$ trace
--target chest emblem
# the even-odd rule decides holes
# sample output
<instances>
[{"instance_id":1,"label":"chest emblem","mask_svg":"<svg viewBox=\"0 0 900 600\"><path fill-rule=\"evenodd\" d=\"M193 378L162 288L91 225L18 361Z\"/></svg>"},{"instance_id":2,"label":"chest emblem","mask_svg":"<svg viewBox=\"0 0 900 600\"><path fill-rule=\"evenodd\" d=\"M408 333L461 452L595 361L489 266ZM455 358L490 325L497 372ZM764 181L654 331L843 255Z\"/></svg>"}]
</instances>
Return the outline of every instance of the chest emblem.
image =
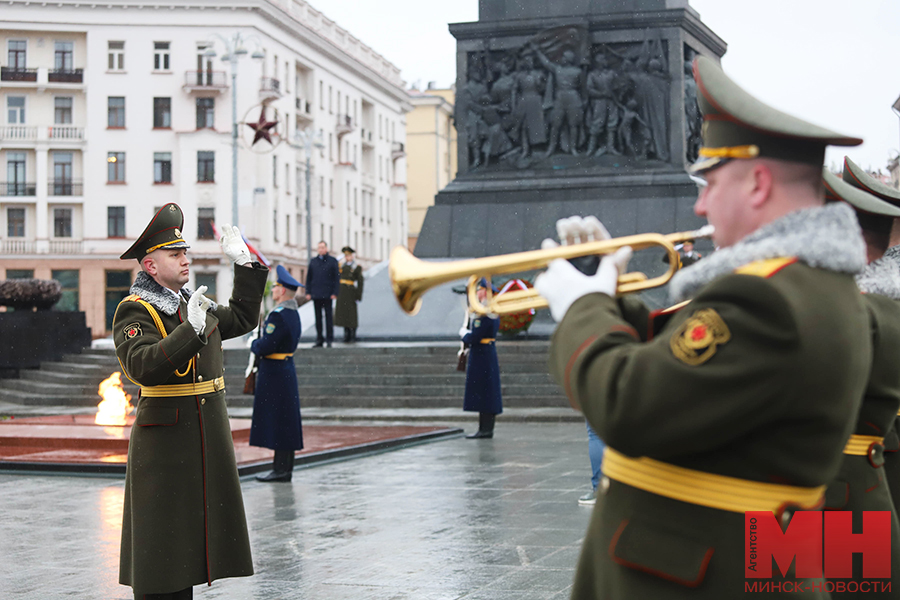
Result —
<instances>
[{"instance_id":1,"label":"chest emblem","mask_svg":"<svg viewBox=\"0 0 900 600\"><path fill-rule=\"evenodd\" d=\"M694 366L701 365L710 359L716 352L718 346L727 343L731 338L731 333L721 316L713 309L701 309L696 312L683 323L673 335L670 340L670 347L676 358L689 365Z\"/></svg>"},{"instance_id":2,"label":"chest emblem","mask_svg":"<svg viewBox=\"0 0 900 600\"><path fill-rule=\"evenodd\" d=\"M126 326L123 331L124 331L125 339L128 340L138 336L142 335L141 328L139 323L133 323Z\"/></svg>"}]
</instances>

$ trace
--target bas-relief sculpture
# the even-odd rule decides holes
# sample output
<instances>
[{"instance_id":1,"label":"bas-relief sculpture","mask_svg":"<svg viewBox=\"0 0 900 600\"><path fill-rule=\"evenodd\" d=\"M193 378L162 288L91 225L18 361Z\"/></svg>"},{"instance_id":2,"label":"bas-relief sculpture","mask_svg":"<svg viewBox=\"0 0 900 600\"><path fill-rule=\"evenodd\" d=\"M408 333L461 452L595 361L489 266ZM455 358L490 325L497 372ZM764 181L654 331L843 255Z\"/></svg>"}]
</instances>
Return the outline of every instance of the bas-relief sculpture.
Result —
<instances>
[{"instance_id":1,"label":"bas-relief sculpture","mask_svg":"<svg viewBox=\"0 0 900 600\"><path fill-rule=\"evenodd\" d=\"M702 116L699 109L696 80L694 80L692 66L693 60L697 53L685 46L684 81L685 131L686 147L686 156L687 162L691 163L697 160L702 141L701 136Z\"/></svg>"},{"instance_id":2,"label":"bas-relief sculpture","mask_svg":"<svg viewBox=\"0 0 900 600\"><path fill-rule=\"evenodd\" d=\"M659 38L631 43L590 44L587 30L576 25L543 30L517 49L498 51L486 50L468 53L467 78L457 98L457 122L466 134L469 170L495 170L537 168L559 168L565 159L564 166L590 166L604 163L603 156L622 157L637 163L647 161L670 162L668 112L670 83L666 46Z\"/></svg>"}]
</instances>

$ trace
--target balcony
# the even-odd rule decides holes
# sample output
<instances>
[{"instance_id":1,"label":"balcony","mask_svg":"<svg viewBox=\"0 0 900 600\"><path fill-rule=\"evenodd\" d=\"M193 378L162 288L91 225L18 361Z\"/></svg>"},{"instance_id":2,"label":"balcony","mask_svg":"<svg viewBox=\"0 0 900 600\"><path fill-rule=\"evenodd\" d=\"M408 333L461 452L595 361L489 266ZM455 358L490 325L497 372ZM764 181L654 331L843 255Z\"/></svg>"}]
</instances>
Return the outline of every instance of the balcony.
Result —
<instances>
[{"instance_id":1,"label":"balcony","mask_svg":"<svg viewBox=\"0 0 900 600\"><path fill-rule=\"evenodd\" d=\"M79 84L83 83L83 69L52 69L54 70L49 70L47 74L48 82L53 83L72 83Z\"/></svg>"},{"instance_id":2,"label":"balcony","mask_svg":"<svg viewBox=\"0 0 900 600\"><path fill-rule=\"evenodd\" d=\"M0 80L5 81L32 82L37 82L37 69L14 68L8 67L2 67L0 70Z\"/></svg>"},{"instance_id":3,"label":"balcony","mask_svg":"<svg viewBox=\"0 0 900 600\"><path fill-rule=\"evenodd\" d=\"M57 181L52 180L48 182L48 196L82 196L83 183L80 181L69 180Z\"/></svg>"},{"instance_id":4,"label":"balcony","mask_svg":"<svg viewBox=\"0 0 900 600\"><path fill-rule=\"evenodd\" d=\"M298 122L304 126L313 123L312 105L307 101L302 98L296 96L295 101L296 117Z\"/></svg>"},{"instance_id":5,"label":"balcony","mask_svg":"<svg viewBox=\"0 0 900 600\"><path fill-rule=\"evenodd\" d=\"M0 182L0 196L36 196L36 183L12 182Z\"/></svg>"},{"instance_id":6,"label":"balcony","mask_svg":"<svg viewBox=\"0 0 900 600\"><path fill-rule=\"evenodd\" d=\"M79 142L84 141L84 128L68 125L54 125L48 127L48 139L53 140L65 140Z\"/></svg>"},{"instance_id":7,"label":"balcony","mask_svg":"<svg viewBox=\"0 0 900 600\"><path fill-rule=\"evenodd\" d=\"M269 77L262 77L260 83L259 98L261 102L265 102L278 99L282 96L280 88L280 80Z\"/></svg>"},{"instance_id":8,"label":"balcony","mask_svg":"<svg viewBox=\"0 0 900 600\"><path fill-rule=\"evenodd\" d=\"M35 141L37 138L37 127L21 125L8 125L6 126L0 126L0 140L7 142L8 141Z\"/></svg>"},{"instance_id":9,"label":"balcony","mask_svg":"<svg viewBox=\"0 0 900 600\"><path fill-rule=\"evenodd\" d=\"M83 240L65 239L49 240L49 252L52 254L70 254L74 255L83 254Z\"/></svg>"},{"instance_id":10,"label":"balcony","mask_svg":"<svg viewBox=\"0 0 900 600\"><path fill-rule=\"evenodd\" d=\"M405 151L405 147L403 143L399 142L392 142L391 157L393 162L401 158L402 158L406 155Z\"/></svg>"},{"instance_id":11,"label":"balcony","mask_svg":"<svg viewBox=\"0 0 900 600\"><path fill-rule=\"evenodd\" d=\"M370 149L376 147L372 139L372 133L371 129L361 128L361 137L362 145L364 149L366 148Z\"/></svg>"},{"instance_id":12,"label":"balcony","mask_svg":"<svg viewBox=\"0 0 900 600\"><path fill-rule=\"evenodd\" d=\"M36 242L32 240L27 240L23 238L8 238L0 241L0 253L8 255L18 254L19 255L36 253Z\"/></svg>"},{"instance_id":13,"label":"balcony","mask_svg":"<svg viewBox=\"0 0 900 600\"><path fill-rule=\"evenodd\" d=\"M339 139L345 135L352 132L355 129L351 115L337 115L336 134Z\"/></svg>"},{"instance_id":14,"label":"balcony","mask_svg":"<svg viewBox=\"0 0 900 600\"><path fill-rule=\"evenodd\" d=\"M227 82L227 77L225 71L187 71L185 74L185 82L183 88L186 92L209 91L220 93L228 87Z\"/></svg>"}]
</instances>

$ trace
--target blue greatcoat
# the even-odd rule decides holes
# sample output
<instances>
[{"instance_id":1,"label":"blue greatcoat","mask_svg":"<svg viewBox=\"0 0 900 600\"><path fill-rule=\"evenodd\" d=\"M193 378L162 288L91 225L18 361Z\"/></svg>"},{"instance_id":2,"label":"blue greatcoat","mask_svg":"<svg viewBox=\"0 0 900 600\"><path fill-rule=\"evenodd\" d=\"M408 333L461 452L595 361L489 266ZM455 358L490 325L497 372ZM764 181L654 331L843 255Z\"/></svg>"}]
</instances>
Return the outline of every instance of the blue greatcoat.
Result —
<instances>
[{"instance_id":1,"label":"blue greatcoat","mask_svg":"<svg viewBox=\"0 0 900 600\"><path fill-rule=\"evenodd\" d=\"M264 357L273 354L293 353L296 349L301 332L300 321L296 301L290 300L282 303L269 314L263 327L262 336L252 343L251 351L260 357L257 377L249 445L278 450L298 450L303 448L302 429L297 377L293 357L282 359L269 359Z\"/></svg>"},{"instance_id":2,"label":"blue greatcoat","mask_svg":"<svg viewBox=\"0 0 900 600\"><path fill-rule=\"evenodd\" d=\"M495 342L482 343L482 340L492 340L496 337L499 327L499 319L482 316L475 316L471 323L470 330L461 340L470 345L469 355L466 372L466 380L463 410L498 414L502 413L502 406L500 372Z\"/></svg>"}]
</instances>

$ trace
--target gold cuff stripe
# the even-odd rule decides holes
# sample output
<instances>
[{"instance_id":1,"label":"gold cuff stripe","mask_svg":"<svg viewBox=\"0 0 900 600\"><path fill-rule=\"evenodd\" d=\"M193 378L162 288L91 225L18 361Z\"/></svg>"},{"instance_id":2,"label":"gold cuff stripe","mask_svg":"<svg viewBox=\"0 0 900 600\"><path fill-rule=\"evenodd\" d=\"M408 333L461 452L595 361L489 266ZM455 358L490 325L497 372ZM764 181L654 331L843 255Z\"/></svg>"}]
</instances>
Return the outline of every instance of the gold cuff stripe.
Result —
<instances>
[{"instance_id":1,"label":"gold cuff stripe","mask_svg":"<svg viewBox=\"0 0 900 600\"><path fill-rule=\"evenodd\" d=\"M212 381L193 384L187 384L165 385L146 387L141 387L141 397L163 397L190 396L213 393L224 390L225 386L224 377L219 377Z\"/></svg>"},{"instance_id":2,"label":"gold cuff stripe","mask_svg":"<svg viewBox=\"0 0 900 600\"><path fill-rule=\"evenodd\" d=\"M883 445L884 441L884 437L861 435L855 435L851 435L843 451L844 455L864 456L868 456L870 447L873 443Z\"/></svg>"},{"instance_id":3,"label":"gold cuff stripe","mask_svg":"<svg viewBox=\"0 0 900 600\"><path fill-rule=\"evenodd\" d=\"M760 152L759 147L755 145L743 145L745 146L723 147L714 148L704 147L699 148L699 155L708 158L724 158L745 159L756 158Z\"/></svg>"},{"instance_id":4,"label":"gold cuff stripe","mask_svg":"<svg viewBox=\"0 0 900 600\"><path fill-rule=\"evenodd\" d=\"M826 486L810 488L752 481L693 470L669 464L645 457L635 459L624 456L608 446L604 453L602 471L609 478L648 492L683 502L731 512L762 511L779 512L786 505L795 505L805 508L814 508L820 505Z\"/></svg>"},{"instance_id":5,"label":"gold cuff stripe","mask_svg":"<svg viewBox=\"0 0 900 600\"><path fill-rule=\"evenodd\" d=\"M266 359L279 360L283 360L287 358L292 357L295 353L276 353L268 355L262 357Z\"/></svg>"},{"instance_id":6,"label":"gold cuff stripe","mask_svg":"<svg viewBox=\"0 0 900 600\"><path fill-rule=\"evenodd\" d=\"M350 285L355 285L355 280L341 279L340 278L340 282L341 284Z\"/></svg>"}]
</instances>

